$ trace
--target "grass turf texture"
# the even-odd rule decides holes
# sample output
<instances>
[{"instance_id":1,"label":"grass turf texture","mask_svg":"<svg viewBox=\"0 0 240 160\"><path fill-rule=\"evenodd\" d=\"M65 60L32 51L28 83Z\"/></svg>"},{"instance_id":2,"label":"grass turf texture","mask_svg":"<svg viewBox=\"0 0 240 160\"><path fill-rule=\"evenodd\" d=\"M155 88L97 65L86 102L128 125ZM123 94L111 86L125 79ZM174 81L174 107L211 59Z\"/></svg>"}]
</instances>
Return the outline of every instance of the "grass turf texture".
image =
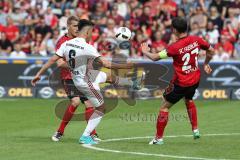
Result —
<instances>
[{"instance_id":1,"label":"grass turf texture","mask_svg":"<svg viewBox=\"0 0 240 160\"><path fill-rule=\"evenodd\" d=\"M86 126L86 122L72 122L66 129L62 141L58 143L52 142L50 138L57 128L60 122L54 114L54 107L60 100L22 99L13 101L0 100L0 117L1 121L0 144L0 159L7 160L18 160L22 159L27 160L41 159L48 160L55 160L68 159L73 160L77 159L88 160L105 160L112 159L117 160L134 159L138 159L142 160L149 159L153 160L158 159L174 159L172 158L136 155L114 153L91 150L83 147L78 144L78 139ZM162 146L148 146L149 138L132 140L127 140L112 142L103 142L95 146L97 147L132 152L141 152L155 154L161 154L196 157L211 158L240 159L240 141L239 136L204 136L204 134L235 133L240 133L239 117L240 113L240 101L197 101L200 131L203 135L200 140L194 141L192 137L165 138L165 144ZM160 100L148 100L146 101L138 101L136 106L130 107L122 101L119 103L118 107L104 117L97 130L102 139L120 138L125 137L153 136L155 132L155 123L154 115L157 116L160 104ZM165 135L181 135L192 134L188 120L186 110L183 102L180 102L171 109L170 121L165 131ZM83 111L82 105L78 110L79 112Z\"/></svg>"}]
</instances>

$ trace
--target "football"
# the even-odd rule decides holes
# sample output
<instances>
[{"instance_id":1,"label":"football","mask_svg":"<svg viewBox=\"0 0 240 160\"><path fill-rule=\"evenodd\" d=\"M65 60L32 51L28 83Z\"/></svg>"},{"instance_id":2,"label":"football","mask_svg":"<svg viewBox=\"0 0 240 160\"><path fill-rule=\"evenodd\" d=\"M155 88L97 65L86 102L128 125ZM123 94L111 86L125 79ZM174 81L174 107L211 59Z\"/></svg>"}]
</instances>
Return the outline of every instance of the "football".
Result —
<instances>
[{"instance_id":1,"label":"football","mask_svg":"<svg viewBox=\"0 0 240 160\"><path fill-rule=\"evenodd\" d=\"M131 38L131 34L132 34L130 29L126 27L119 27L116 32L115 35L116 39L119 41L129 41Z\"/></svg>"}]
</instances>

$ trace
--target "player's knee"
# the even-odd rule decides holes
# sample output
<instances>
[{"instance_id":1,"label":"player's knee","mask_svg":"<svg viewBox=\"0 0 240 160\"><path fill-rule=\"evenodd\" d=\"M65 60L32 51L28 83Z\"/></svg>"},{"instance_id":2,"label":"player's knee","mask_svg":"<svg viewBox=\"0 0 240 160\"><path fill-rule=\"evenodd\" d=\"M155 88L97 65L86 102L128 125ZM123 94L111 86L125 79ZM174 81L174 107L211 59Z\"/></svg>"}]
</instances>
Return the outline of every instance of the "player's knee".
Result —
<instances>
[{"instance_id":1,"label":"player's knee","mask_svg":"<svg viewBox=\"0 0 240 160\"><path fill-rule=\"evenodd\" d=\"M171 108L173 104L169 102L166 100L164 100L162 105L161 108L164 112L164 109L166 111L167 109L167 111Z\"/></svg>"},{"instance_id":2,"label":"player's knee","mask_svg":"<svg viewBox=\"0 0 240 160\"><path fill-rule=\"evenodd\" d=\"M99 112L105 113L105 107L103 103L102 105L96 108L96 110L101 111Z\"/></svg>"},{"instance_id":3,"label":"player's knee","mask_svg":"<svg viewBox=\"0 0 240 160\"><path fill-rule=\"evenodd\" d=\"M191 99L185 99L185 104L188 105L188 104L193 102L193 100Z\"/></svg>"},{"instance_id":4,"label":"player's knee","mask_svg":"<svg viewBox=\"0 0 240 160\"><path fill-rule=\"evenodd\" d=\"M88 108L92 108L93 106L90 100L86 100L85 102L84 100L85 107Z\"/></svg>"},{"instance_id":5,"label":"player's knee","mask_svg":"<svg viewBox=\"0 0 240 160\"><path fill-rule=\"evenodd\" d=\"M162 106L160 109L161 112L168 112L169 110L169 108L165 107Z\"/></svg>"},{"instance_id":6,"label":"player's knee","mask_svg":"<svg viewBox=\"0 0 240 160\"><path fill-rule=\"evenodd\" d=\"M75 107L78 107L80 104L80 99L77 97L75 97L71 99L71 105Z\"/></svg>"},{"instance_id":7,"label":"player's knee","mask_svg":"<svg viewBox=\"0 0 240 160\"><path fill-rule=\"evenodd\" d=\"M115 80L115 78L108 73L107 74L107 82L109 83L113 83Z\"/></svg>"}]
</instances>

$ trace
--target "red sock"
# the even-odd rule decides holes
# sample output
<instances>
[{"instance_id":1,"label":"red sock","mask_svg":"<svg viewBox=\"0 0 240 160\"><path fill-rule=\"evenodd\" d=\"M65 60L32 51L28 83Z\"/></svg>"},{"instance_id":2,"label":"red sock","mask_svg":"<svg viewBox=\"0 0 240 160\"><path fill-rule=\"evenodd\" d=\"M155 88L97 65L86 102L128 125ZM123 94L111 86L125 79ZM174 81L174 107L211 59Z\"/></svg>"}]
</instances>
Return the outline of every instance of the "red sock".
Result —
<instances>
[{"instance_id":1,"label":"red sock","mask_svg":"<svg viewBox=\"0 0 240 160\"><path fill-rule=\"evenodd\" d=\"M90 118L94 111L94 108L93 107L89 107L85 109L85 120L88 122ZM92 135L96 134L96 130L94 129L91 133L90 135Z\"/></svg>"},{"instance_id":2,"label":"red sock","mask_svg":"<svg viewBox=\"0 0 240 160\"><path fill-rule=\"evenodd\" d=\"M195 105L193 101L188 101L186 104L188 115L192 126L192 130L197 129L198 129L197 113L197 110Z\"/></svg>"},{"instance_id":3,"label":"red sock","mask_svg":"<svg viewBox=\"0 0 240 160\"><path fill-rule=\"evenodd\" d=\"M66 110L64 116L60 125L58 131L59 132L63 134L64 132L64 130L67 125L71 119L74 114L75 111L77 107L74 107L74 106L70 104Z\"/></svg>"},{"instance_id":4,"label":"red sock","mask_svg":"<svg viewBox=\"0 0 240 160\"><path fill-rule=\"evenodd\" d=\"M157 125L156 124L157 129L156 138L160 139L161 138L163 137L164 130L167 124L168 120L168 112L166 112L160 111L159 116L158 114Z\"/></svg>"}]
</instances>

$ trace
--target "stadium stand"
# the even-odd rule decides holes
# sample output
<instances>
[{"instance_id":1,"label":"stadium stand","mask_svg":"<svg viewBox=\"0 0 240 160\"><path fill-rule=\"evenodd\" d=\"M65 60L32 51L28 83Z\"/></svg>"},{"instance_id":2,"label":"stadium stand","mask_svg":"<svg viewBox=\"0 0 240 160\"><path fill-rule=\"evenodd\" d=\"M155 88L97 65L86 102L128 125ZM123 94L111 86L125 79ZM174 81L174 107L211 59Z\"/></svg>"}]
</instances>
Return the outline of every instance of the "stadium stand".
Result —
<instances>
[{"instance_id":1,"label":"stadium stand","mask_svg":"<svg viewBox=\"0 0 240 160\"><path fill-rule=\"evenodd\" d=\"M0 0L0 30L1 34L0 41L0 56L8 57L21 58L32 56L48 56L54 53L54 47L58 38L66 32L66 20L69 15L74 14L81 18L91 19L96 25L91 43L99 49L101 49L107 45L114 46L114 32L118 26L124 26L129 27L133 33L132 41L130 45L124 45L122 49L122 53L130 57L140 59L144 58L138 47L142 42L147 41L151 44L154 50L159 51L171 43L175 41L175 37L171 32L170 26L172 17L179 16L188 18L190 24L189 33L195 35L201 36L208 40L216 49L217 54L213 60L222 61L226 61L230 59L238 59L240 56L240 0L229 1L217 0L131 0L38 0ZM103 56L112 56L110 51ZM110 50L113 47L106 47Z\"/></svg>"}]
</instances>

